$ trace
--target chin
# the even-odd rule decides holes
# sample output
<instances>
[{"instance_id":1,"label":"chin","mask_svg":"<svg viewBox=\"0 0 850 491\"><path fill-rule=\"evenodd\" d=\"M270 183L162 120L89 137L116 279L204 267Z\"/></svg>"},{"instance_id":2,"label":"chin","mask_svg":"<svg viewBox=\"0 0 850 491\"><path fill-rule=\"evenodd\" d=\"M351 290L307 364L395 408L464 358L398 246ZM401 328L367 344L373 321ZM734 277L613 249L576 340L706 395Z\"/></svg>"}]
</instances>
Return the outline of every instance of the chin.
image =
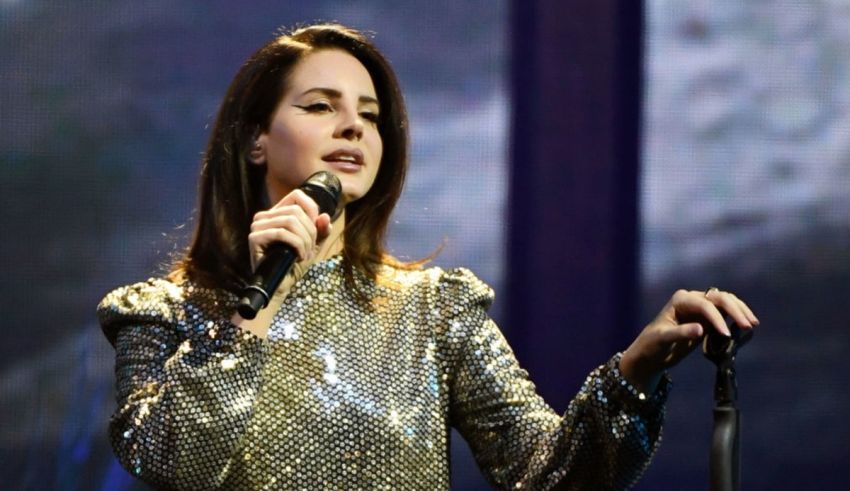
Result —
<instances>
[{"instance_id":1,"label":"chin","mask_svg":"<svg viewBox=\"0 0 850 491\"><path fill-rule=\"evenodd\" d=\"M347 204L357 200L363 197L367 193L363 189L362 183L352 183L348 182L347 183L345 179L341 179L342 189L342 197L345 203Z\"/></svg>"},{"instance_id":2,"label":"chin","mask_svg":"<svg viewBox=\"0 0 850 491\"><path fill-rule=\"evenodd\" d=\"M358 200L363 197L363 193L350 193L343 191L343 194L342 199L344 204L347 205L353 202Z\"/></svg>"}]
</instances>

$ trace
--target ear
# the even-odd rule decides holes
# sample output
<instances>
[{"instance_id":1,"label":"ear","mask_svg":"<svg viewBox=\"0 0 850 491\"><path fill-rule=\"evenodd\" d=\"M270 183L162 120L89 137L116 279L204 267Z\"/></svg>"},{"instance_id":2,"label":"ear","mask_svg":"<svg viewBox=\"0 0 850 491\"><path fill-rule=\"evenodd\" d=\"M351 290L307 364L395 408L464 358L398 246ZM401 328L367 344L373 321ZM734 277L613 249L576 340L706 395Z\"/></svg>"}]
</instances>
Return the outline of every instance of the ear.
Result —
<instances>
[{"instance_id":1,"label":"ear","mask_svg":"<svg viewBox=\"0 0 850 491\"><path fill-rule=\"evenodd\" d=\"M254 139L254 143L249 154L249 158L252 163L258 165L262 165L266 163L265 144L265 134L260 134Z\"/></svg>"}]
</instances>

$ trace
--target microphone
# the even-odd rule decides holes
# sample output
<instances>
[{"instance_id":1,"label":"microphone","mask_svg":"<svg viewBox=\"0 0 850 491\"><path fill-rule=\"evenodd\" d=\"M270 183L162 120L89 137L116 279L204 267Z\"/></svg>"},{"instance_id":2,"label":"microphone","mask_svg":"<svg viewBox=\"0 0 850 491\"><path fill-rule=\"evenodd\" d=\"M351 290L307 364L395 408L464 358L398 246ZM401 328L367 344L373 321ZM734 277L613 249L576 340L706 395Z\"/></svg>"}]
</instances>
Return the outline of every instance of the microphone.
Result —
<instances>
[{"instance_id":1,"label":"microphone","mask_svg":"<svg viewBox=\"0 0 850 491\"><path fill-rule=\"evenodd\" d=\"M297 254L291 246L280 241L269 245L265 250L263 258L257 267L250 283L242 289L237 311L243 319L254 319L259 311L267 306L271 296L288 273L297 258ZM330 172L320 171L310 176L299 188L317 203L320 213L328 213L332 218L336 217L341 195L341 184L338 178Z\"/></svg>"}]
</instances>

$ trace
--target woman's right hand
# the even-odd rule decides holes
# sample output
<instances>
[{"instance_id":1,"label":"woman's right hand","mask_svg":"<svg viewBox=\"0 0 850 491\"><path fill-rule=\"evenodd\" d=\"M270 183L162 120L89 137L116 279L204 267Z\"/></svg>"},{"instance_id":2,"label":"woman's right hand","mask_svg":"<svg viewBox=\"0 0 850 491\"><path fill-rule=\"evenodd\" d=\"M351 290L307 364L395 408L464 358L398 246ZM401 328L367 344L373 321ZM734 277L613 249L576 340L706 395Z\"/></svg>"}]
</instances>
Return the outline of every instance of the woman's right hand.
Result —
<instances>
[{"instance_id":1,"label":"woman's right hand","mask_svg":"<svg viewBox=\"0 0 850 491\"><path fill-rule=\"evenodd\" d=\"M252 271L256 268L264 256L264 252L269 245L276 242L282 242L292 247L298 255L298 262L303 263L313 260L320 244L330 235L332 228L330 216L326 213L319 213L318 205L302 190L296 189L285 196L270 209L258 212L254 216L248 238Z\"/></svg>"}]
</instances>

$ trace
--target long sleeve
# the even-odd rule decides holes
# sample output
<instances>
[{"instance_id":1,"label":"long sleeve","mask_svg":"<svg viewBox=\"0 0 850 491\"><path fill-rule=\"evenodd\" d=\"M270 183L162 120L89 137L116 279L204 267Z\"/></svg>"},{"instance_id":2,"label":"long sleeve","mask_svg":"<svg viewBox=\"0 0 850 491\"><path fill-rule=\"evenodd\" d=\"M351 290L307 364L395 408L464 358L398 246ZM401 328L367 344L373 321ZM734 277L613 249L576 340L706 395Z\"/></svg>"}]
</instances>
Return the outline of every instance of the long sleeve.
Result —
<instances>
[{"instance_id":1,"label":"long sleeve","mask_svg":"<svg viewBox=\"0 0 850 491\"><path fill-rule=\"evenodd\" d=\"M660 440L664 403L670 382L666 377L654 395L644 399L618 372L619 354L591 373L563 416L557 415L538 395L526 371L521 368L499 329L485 313L493 293L467 270L448 271L440 286L451 354L450 419L469 444L479 465L492 484L500 489L624 489L634 484L648 464Z\"/></svg>"},{"instance_id":2,"label":"long sleeve","mask_svg":"<svg viewBox=\"0 0 850 491\"><path fill-rule=\"evenodd\" d=\"M214 489L226 479L231 457L251 417L252 408L261 382L261 372L266 351L263 341L240 330L223 317L212 314L198 305L220 305L210 290L184 289L163 280L151 280L112 291L98 306L98 313L103 330L115 347L118 408L109 425L110 439L118 459L130 473L151 484L171 489Z\"/></svg>"}]
</instances>

